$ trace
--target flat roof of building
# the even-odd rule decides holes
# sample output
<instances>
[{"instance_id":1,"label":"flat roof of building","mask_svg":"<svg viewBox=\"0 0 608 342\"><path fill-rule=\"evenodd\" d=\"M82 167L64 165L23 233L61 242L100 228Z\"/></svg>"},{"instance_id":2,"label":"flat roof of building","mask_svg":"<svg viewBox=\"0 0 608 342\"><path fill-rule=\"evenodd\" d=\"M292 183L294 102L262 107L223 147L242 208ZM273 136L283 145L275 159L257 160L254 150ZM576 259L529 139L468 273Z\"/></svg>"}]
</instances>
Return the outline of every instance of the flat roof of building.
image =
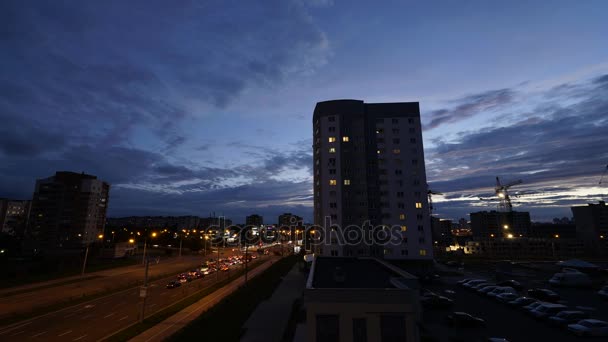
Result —
<instances>
[{"instance_id":1,"label":"flat roof of building","mask_svg":"<svg viewBox=\"0 0 608 342\"><path fill-rule=\"evenodd\" d=\"M372 258L338 257L322 257L316 256L312 271L311 288L399 288L406 284L400 280L410 280L417 281L415 277L406 272L399 269L392 265L387 264Z\"/></svg>"}]
</instances>

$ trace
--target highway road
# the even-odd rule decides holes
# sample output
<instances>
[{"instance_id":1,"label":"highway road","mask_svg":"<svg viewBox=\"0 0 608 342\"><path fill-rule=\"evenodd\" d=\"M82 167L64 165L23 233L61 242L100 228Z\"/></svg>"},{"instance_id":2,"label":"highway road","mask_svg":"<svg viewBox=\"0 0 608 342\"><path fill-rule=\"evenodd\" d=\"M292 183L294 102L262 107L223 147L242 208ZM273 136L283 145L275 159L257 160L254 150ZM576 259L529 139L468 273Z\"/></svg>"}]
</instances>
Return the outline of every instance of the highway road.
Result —
<instances>
[{"instance_id":1,"label":"highway road","mask_svg":"<svg viewBox=\"0 0 608 342\"><path fill-rule=\"evenodd\" d=\"M104 293L114 290L138 285L143 281L144 269L143 265L135 265L96 272L87 275L94 278L62 285L45 288L28 288L33 286L24 286L28 291L23 293L3 295L0 299L0 319L9 318L17 314L27 314L41 308L47 307L61 303L65 303L83 296ZM203 256L185 256L181 258L172 258L160 259L160 263L150 262L149 277L154 277L176 273L200 265ZM19 290L19 288L7 289L3 291ZM79 279L76 277L70 277L66 279Z\"/></svg>"},{"instance_id":2,"label":"highway road","mask_svg":"<svg viewBox=\"0 0 608 342\"><path fill-rule=\"evenodd\" d=\"M108 336L138 321L140 309L139 287L120 292L24 321L0 329L0 340L7 341L39 340L44 341L96 341ZM170 281L176 279L175 275L149 283L146 307L146 317L180 300L215 283L217 278L216 274L211 274L202 279L198 279L188 283L184 283L181 287L173 289L166 289L165 285ZM234 265L229 272L219 272L219 279L224 279L244 265Z\"/></svg>"}]
</instances>

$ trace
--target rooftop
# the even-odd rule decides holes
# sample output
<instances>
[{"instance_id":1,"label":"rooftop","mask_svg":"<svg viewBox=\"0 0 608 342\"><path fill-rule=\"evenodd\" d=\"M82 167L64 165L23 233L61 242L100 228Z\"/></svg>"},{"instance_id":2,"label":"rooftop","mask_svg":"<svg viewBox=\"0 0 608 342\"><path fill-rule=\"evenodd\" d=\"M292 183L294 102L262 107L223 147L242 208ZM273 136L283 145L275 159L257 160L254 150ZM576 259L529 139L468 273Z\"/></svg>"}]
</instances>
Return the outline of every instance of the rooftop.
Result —
<instances>
[{"instance_id":1,"label":"rooftop","mask_svg":"<svg viewBox=\"0 0 608 342\"><path fill-rule=\"evenodd\" d=\"M309 280L309 287L316 288L397 288L412 287L412 282L416 283L417 279L406 272L401 270L396 267L372 258L360 258L320 257L316 257L314 263Z\"/></svg>"}]
</instances>

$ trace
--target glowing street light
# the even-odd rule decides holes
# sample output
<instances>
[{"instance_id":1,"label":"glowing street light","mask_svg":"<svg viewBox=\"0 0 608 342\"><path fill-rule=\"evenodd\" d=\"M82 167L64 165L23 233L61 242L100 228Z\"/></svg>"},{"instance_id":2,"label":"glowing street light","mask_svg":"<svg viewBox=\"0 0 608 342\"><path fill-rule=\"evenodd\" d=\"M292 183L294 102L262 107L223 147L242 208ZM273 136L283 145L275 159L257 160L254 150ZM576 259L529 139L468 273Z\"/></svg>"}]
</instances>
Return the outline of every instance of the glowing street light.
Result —
<instances>
[{"instance_id":1,"label":"glowing street light","mask_svg":"<svg viewBox=\"0 0 608 342\"><path fill-rule=\"evenodd\" d=\"M559 238L559 234L555 234L554 236L555 238Z\"/></svg>"},{"instance_id":2,"label":"glowing street light","mask_svg":"<svg viewBox=\"0 0 608 342\"><path fill-rule=\"evenodd\" d=\"M513 238L513 234L509 234L508 233L507 238L512 239Z\"/></svg>"},{"instance_id":3,"label":"glowing street light","mask_svg":"<svg viewBox=\"0 0 608 342\"><path fill-rule=\"evenodd\" d=\"M509 226L508 225L504 225L503 228L504 229L509 229Z\"/></svg>"},{"instance_id":4,"label":"glowing street light","mask_svg":"<svg viewBox=\"0 0 608 342\"><path fill-rule=\"evenodd\" d=\"M104 235L103 234L99 234L98 237L98 239L103 239Z\"/></svg>"},{"instance_id":5,"label":"glowing street light","mask_svg":"<svg viewBox=\"0 0 608 342\"><path fill-rule=\"evenodd\" d=\"M130 240L129 238L129 243L132 244L134 244L135 240L131 238Z\"/></svg>"}]
</instances>

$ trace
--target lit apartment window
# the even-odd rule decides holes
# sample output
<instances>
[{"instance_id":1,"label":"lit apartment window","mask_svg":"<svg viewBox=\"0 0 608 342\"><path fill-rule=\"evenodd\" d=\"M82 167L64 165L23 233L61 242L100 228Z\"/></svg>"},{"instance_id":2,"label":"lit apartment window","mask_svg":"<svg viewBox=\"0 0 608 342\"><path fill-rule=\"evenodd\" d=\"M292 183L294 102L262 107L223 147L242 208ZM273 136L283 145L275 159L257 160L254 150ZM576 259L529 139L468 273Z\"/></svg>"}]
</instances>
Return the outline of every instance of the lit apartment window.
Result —
<instances>
[{"instance_id":1,"label":"lit apartment window","mask_svg":"<svg viewBox=\"0 0 608 342\"><path fill-rule=\"evenodd\" d=\"M332 178L329 182L330 185L333 186L337 185L337 180L333 179Z\"/></svg>"},{"instance_id":2,"label":"lit apartment window","mask_svg":"<svg viewBox=\"0 0 608 342\"><path fill-rule=\"evenodd\" d=\"M407 226L403 225L401 227L401 231L404 232L408 231L407 230Z\"/></svg>"},{"instance_id":3,"label":"lit apartment window","mask_svg":"<svg viewBox=\"0 0 608 342\"><path fill-rule=\"evenodd\" d=\"M330 143L333 142L337 141L336 140L336 137L330 137L328 138Z\"/></svg>"},{"instance_id":4,"label":"lit apartment window","mask_svg":"<svg viewBox=\"0 0 608 342\"><path fill-rule=\"evenodd\" d=\"M426 256L427 254L427 253L426 249L421 249L419 252L420 256Z\"/></svg>"},{"instance_id":5,"label":"lit apartment window","mask_svg":"<svg viewBox=\"0 0 608 342\"><path fill-rule=\"evenodd\" d=\"M400 220L405 220L405 214L400 214L399 217Z\"/></svg>"},{"instance_id":6,"label":"lit apartment window","mask_svg":"<svg viewBox=\"0 0 608 342\"><path fill-rule=\"evenodd\" d=\"M349 137L347 136L345 136L342 138L343 142L349 142Z\"/></svg>"},{"instance_id":7,"label":"lit apartment window","mask_svg":"<svg viewBox=\"0 0 608 342\"><path fill-rule=\"evenodd\" d=\"M329 148L329 153L335 153L336 151L336 149L332 147L333 148Z\"/></svg>"},{"instance_id":8,"label":"lit apartment window","mask_svg":"<svg viewBox=\"0 0 608 342\"><path fill-rule=\"evenodd\" d=\"M393 154L400 154L400 149L394 149L392 150Z\"/></svg>"},{"instance_id":9,"label":"lit apartment window","mask_svg":"<svg viewBox=\"0 0 608 342\"><path fill-rule=\"evenodd\" d=\"M422 207L422 203L420 202L416 202L415 206L417 209L421 209Z\"/></svg>"},{"instance_id":10,"label":"lit apartment window","mask_svg":"<svg viewBox=\"0 0 608 342\"><path fill-rule=\"evenodd\" d=\"M344 181L344 185L350 185L351 183L349 179L345 179Z\"/></svg>"}]
</instances>

